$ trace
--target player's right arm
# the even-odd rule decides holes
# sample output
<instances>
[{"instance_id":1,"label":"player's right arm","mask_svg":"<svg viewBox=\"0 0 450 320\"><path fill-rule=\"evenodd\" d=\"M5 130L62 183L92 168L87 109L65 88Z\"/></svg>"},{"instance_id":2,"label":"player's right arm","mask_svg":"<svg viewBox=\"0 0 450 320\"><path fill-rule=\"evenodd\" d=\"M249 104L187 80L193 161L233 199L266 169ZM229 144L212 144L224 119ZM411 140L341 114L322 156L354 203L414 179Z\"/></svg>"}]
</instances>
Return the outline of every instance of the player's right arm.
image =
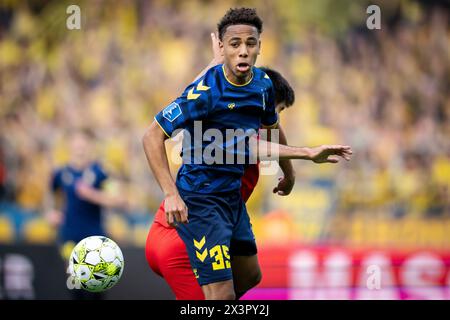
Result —
<instances>
[{"instance_id":1,"label":"player's right arm","mask_svg":"<svg viewBox=\"0 0 450 320\"><path fill-rule=\"evenodd\" d=\"M188 213L187 208L178 191L170 172L164 140L175 134L177 130L183 129L195 121L204 119L207 115L214 102L212 83L207 79L210 78L208 72L205 76L188 86L182 95L156 115L154 121L146 131L143 138L143 144L148 163L165 196L165 206L166 216L168 224L173 226L177 222L188 223Z\"/></svg>"},{"instance_id":2,"label":"player's right arm","mask_svg":"<svg viewBox=\"0 0 450 320\"><path fill-rule=\"evenodd\" d=\"M143 147L150 167L158 183L164 194L165 200L165 209L167 221L170 225L174 226L176 222L186 223L188 220L188 213L186 205L179 194L174 181L171 175L168 162L165 145L165 141L168 137L159 125L155 119L145 132L143 139Z\"/></svg>"},{"instance_id":3,"label":"player's right arm","mask_svg":"<svg viewBox=\"0 0 450 320\"><path fill-rule=\"evenodd\" d=\"M62 211L57 207L58 199L56 198L61 197L61 169L53 173L50 180L49 187L45 195L44 202L44 217L51 226L55 228L61 224L63 215Z\"/></svg>"}]
</instances>

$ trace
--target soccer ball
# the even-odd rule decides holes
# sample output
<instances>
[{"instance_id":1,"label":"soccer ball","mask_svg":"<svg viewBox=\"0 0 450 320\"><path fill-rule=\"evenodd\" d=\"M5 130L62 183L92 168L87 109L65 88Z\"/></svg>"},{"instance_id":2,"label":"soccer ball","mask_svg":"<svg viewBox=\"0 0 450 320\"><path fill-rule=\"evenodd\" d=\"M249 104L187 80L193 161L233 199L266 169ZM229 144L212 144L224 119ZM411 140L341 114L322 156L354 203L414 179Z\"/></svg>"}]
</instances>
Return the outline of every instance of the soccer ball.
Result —
<instances>
[{"instance_id":1,"label":"soccer ball","mask_svg":"<svg viewBox=\"0 0 450 320\"><path fill-rule=\"evenodd\" d=\"M79 283L81 288L91 292L100 292L111 288L118 282L122 274L124 266L124 261L122 252L118 245L110 239L102 236L91 236L82 240L76 245L71 253L68 270L75 282Z\"/></svg>"}]
</instances>

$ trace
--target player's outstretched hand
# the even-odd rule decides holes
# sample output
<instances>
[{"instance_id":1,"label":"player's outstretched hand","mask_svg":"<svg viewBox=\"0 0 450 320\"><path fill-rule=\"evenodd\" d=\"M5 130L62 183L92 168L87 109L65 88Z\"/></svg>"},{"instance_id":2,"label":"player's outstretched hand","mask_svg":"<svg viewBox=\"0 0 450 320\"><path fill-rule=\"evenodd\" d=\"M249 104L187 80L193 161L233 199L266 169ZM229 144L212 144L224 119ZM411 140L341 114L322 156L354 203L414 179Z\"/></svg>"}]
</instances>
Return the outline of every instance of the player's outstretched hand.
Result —
<instances>
[{"instance_id":1,"label":"player's outstretched hand","mask_svg":"<svg viewBox=\"0 0 450 320\"><path fill-rule=\"evenodd\" d=\"M313 162L318 163L335 163L339 162L339 157L341 157L348 161L349 161L352 154L353 153L350 146L336 145L322 145L322 146L311 148L310 158Z\"/></svg>"},{"instance_id":2,"label":"player's outstretched hand","mask_svg":"<svg viewBox=\"0 0 450 320\"><path fill-rule=\"evenodd\" d=\"M177 194L168 196L165 199L164 208L165 206L166 217L167 223L171 226L176 227L178 223L188 223L188 209L184 202L178 193Z\"/></svg>"}]
</instances>

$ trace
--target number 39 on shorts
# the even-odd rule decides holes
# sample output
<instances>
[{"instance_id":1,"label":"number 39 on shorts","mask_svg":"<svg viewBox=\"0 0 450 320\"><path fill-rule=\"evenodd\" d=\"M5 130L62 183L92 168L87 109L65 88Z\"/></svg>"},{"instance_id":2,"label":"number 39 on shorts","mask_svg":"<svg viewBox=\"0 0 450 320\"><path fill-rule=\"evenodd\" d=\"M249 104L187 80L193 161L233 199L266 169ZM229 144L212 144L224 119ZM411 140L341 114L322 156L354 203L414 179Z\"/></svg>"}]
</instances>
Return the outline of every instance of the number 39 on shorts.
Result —
<instances>
[{"instance_id":1,"label":"number 39 on shorts","mask_svg":"<svg viewBox=\"0 0 450 320\"><path fill-rule=\"evenodd\" d=\"M215 260L212 264L213 270L221 270L227 268L231 268L229 252L229 248L225 245L217 245L210 249L209 253L211 258L214 258Z\"/></svg>"}]
</instances>

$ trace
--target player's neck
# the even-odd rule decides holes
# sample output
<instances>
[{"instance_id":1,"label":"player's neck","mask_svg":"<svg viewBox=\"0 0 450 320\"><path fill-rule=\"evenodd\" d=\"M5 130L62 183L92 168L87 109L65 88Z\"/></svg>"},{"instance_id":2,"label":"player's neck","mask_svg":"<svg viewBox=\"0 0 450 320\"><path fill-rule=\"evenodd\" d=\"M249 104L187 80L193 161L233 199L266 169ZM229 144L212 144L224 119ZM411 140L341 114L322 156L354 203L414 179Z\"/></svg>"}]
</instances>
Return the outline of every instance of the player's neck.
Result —
<instances>
[{"instance_id":1,"label":"player's neck","mask_svg":"<svg viewBox=\"0 0 450 320\"><path fill-rule=\"evenodd\" d=\"M83 170L87 168L89 163L85 161L79 161L73 160L69 162L70 166L76 170L80 170L79 171Z\"/></svg>"},{"instance_id":2,"label":"player's neck","mask_svg":"<svg viewBox=\"0 0 450 320\"><path fill-rule=\"evenodd\" d=\"M238 85L242 85L246 84L252 79L253 75L253 71L249 72L245 77L236 77L232 71L230 70L226 64L223 64L223 68L224 74L227 80L233 84Z\"/></svg>"}]
</instances>

